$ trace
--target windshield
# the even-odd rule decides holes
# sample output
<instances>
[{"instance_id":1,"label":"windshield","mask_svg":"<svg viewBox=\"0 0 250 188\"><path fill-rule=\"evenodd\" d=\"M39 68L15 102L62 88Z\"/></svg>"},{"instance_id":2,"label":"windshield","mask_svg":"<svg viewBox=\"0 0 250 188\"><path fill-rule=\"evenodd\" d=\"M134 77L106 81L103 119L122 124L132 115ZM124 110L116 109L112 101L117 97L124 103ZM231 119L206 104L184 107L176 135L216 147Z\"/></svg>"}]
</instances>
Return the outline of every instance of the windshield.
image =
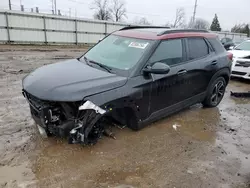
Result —
<instances>
[{"instance_id":1,"label":"windshield","mask_svg":"<svg viewBox=\"0 0 250 188\"><path fill-rule=\"evenodd\" d=\"M246 41L244 42L243 42L236 47L235 50L243 50L250 51L250 41Z\"/></svg>"},{"instance_id":2,"label":"windshield","mask_svg":"<svg viewBox=\"0 0 250 188\"><path fill-rule=\"evenodd\" d=\"M131 38L123 37L114 35L110 35L87 52L84 56L91 61L94 61L109 67L114 68L125 70L127 70L131 68L138 62L152 42L153 41Z\"/></svg>"}]
</instances>

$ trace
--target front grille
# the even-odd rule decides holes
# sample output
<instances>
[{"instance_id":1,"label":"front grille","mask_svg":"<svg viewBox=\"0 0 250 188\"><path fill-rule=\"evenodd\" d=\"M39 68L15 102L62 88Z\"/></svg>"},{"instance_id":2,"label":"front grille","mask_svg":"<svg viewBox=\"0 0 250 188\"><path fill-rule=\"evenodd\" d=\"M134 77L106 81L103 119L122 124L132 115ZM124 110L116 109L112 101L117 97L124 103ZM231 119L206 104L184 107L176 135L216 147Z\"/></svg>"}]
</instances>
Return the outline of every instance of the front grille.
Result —
<instances>
[{"instance_id":1,"label":"front grille","mask_svg":"<svg viewBox=\"0 0 250 188\"><path fill-rule=\"evenodd\" d=\"M232 71L232 74L244 76L246 73L244 72Z\"/></svg>"},{"instance_id":2,"label":"front grille","mask_svg":"<svg viewBox=\"0 0 250 188\"><path fill-rule=\"evenodd\" d=\"M248 61L237 61L235 66L242 67L250 67L250 62Z\"/></svg>"},{"instance_id":3,"label":"front grille","mask_svg":"<svg viewBox=\"0 0 250 188\"><path fill-rule=\"evenodd\" d=\"M34 109L34 110L38 111L42 110L41 109L46 103L45 101L41 100L36 97L25 91L23 91L23 93L26 98L30 104Z\"/></svg>"},{"instance_id":4,"label":"front grille","mask_svg":"<svg viewBox=\"0 0 250 188\"><path fill-rule=\"evenodd\" d=\"M244 57L243 59L250 59L250 56L246 56L248 57Z\"/></svg>"}]
</instances>

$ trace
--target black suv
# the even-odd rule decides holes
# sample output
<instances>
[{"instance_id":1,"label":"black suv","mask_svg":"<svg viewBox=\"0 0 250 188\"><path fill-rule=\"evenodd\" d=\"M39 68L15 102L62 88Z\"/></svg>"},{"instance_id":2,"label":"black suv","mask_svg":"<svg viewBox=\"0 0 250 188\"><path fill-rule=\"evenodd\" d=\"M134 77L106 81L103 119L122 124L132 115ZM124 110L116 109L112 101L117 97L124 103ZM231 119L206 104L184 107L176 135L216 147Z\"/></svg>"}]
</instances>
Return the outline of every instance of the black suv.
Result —
<instances>
[{"instance_id":1,"label":"black suv","mask_svg":"<svg viewBox=\"0 0 250 188\"><path fill-rule=\"evenodd\" d=\"M150 123L180 110L196 103L201 103L207 107L216 107L222 99L227 85L229 81L232 55L226 52L216 35L202 30L177 30L158 27L126 27L107 36L79 58L59 63L44 66L27 75L23 80L23 94L29 103L32 116L38 125L40 132L49 135L56 135L70 138L68 143L94 144L105 133L110 125L118 125L127 126L134 130L138 130Z\"/></svg>"}]
</instances>

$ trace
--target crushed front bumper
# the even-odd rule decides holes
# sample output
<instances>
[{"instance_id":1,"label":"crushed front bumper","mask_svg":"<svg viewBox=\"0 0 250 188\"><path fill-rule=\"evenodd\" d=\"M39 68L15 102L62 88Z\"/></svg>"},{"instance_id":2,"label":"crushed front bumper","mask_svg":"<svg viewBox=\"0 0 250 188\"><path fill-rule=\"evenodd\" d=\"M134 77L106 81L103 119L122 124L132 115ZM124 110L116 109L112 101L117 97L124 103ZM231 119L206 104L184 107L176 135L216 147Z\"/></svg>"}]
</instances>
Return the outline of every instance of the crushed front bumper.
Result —
<instances>
[{"instance_id":1,"label":"crushed front bumper","mask_svg":"<svg viewBox=\"0 0 250 188\"><path fill-rule=\"evenodd\" d=\"M69 137L69 143L74 143L91 144L92 142L96 142L97 137L99 137L99 131L100 127L96 127L97 123L106 112L107 111L96 105L90 101L84 102L78 109L74 109L78 115L70 118L61 114L66 114L66 109L63 109L63 104L61 109L58 104L51 104L51 106L49 102L39 100L33 96L32 96L25 92L23 94L27 100L30 105L30 109L32 117L38 126L40 133L48 135L55 135L61 137Z\"/></svg>"}]
</instances>

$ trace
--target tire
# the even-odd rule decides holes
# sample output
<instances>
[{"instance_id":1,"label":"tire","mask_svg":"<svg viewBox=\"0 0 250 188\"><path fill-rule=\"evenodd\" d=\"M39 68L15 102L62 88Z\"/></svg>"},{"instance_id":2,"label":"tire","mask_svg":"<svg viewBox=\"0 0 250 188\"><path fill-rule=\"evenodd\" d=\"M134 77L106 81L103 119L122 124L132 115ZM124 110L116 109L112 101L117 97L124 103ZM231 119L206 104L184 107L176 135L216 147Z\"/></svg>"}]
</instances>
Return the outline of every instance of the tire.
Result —
<instances>
[{"instance_id":1,"label":"tire","mask_svg":"<svg viewBox=\"0 0 250 188\"><path fill-rule=\"evenodd\" d=\"M202 103L205 107L215 107L220 103L223 98L225 92L226 86L227 85L225 79L223 77L219 77L213 81L209 86L206 98L205 99Z\"/></svg>"}]
</instances>

